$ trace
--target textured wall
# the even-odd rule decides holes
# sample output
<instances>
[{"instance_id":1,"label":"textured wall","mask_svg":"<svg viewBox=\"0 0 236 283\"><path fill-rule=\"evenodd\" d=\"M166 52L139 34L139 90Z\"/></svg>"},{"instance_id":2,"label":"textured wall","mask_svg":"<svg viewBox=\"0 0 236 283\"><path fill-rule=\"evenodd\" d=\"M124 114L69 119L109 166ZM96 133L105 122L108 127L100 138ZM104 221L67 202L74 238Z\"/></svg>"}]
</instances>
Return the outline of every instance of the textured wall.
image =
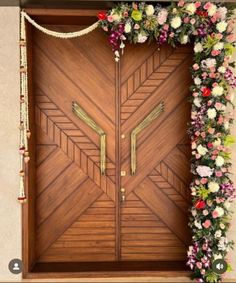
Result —
<instances>
[{"instance_id":1,"label":"textured wall","mask_svg":"<svg viewBox=\"0 0 236 283\"><path fill-rule=\"evenodd\" d=\"M21 276L13 275L8 271L8 262L13 258L21 258L21 207L17 201L19 177L18 176L19 166L18 143L19 105L19 52L18 48L19 34L19 9L16 7L0 7L0 98L0 166L0 233L0 244L1 248L0 255L0 281L20 280ZM230 282L236 282L236 250L230 254L231 261L234 271L227 274L227 278L235 279ZM236 240L236 213L235 213L230 233L231 239ZM236 145L234 149L233 163L234 179L236 184ZM147 279L146 277L145 281L154 282L161 282L157 279ZM135 282L131 278L127 281L125 278L124 282ZM172 279L162 280L167 282L173 281ZM236 124L233 131L236 136ZM180 282L186 282L186 279L180 279ZM104 280L96 280L98 282L104 282ZM236 212L236 203L233 208ZM141 280L134 279L137 282L141 282ZM93 279L89 282L96 282ZM109 278L107 282L112 282ZM175 277L174 281L177 281Z\"/></svg>"},{"instance_id":2,"label":"textured wall","mask_svg":"<svg viewBox=\"0 0 236 283\"><path fill-rule=\"evenodd\" d=\"M18 25L19 9L16 7L0 7L0 146L0 204L0 244L1 248L0 257L0 280L8 280L20 278L19 276L13 275L8 271L8 262L13 258L17 258L21 257L21 208L17 201L19 177L18 178L19 164L18 145L19 141L18 136L19 114L19 52L18 48L19 24Z\"/></svg>"}]
</instances>

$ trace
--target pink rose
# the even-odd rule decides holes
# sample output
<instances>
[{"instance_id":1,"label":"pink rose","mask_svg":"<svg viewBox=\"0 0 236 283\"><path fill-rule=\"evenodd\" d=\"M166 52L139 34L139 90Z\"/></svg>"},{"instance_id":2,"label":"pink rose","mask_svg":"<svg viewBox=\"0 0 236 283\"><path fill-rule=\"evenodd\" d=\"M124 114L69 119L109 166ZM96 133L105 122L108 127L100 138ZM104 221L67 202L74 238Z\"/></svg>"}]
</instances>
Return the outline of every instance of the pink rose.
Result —
<instances>
[{"instance_id":1,"label":"pink rose","mask_svg":"<svg viewBox=\"0 0 236 283\"><path fill-rule=\"evenodd\" d=\"M196 265L198 269L201 269L202 267L202 263L201 262L197 262Z\"/></svg>"},{"instance_id":2,"label":"pink rose","mask_svg":"<svg viewBox=\"0 0 236 283\"><path fill-rule=\"evenodd\" d=\"M169 30L169 25L167 24L166 23L163 27L164 30L167 31Z\"/></svg>"},{"instance_id":3,"label":"pink rose","mask_svg":"<svg viewBox=\"0 0 236 283\"><path fill-rule=\"evenodd\" d=\"M218 111L219 110L222 108L222 103L218 102L215 103L215 107Z\"/></svg>"},{"instance_id":4,"label":"pink rose","mask_svg":"<svg viewBox=\"0 0 236 283\"><path fill-rule=\"evenodd\" d=\"M215 218L217 218L219 215L217 211L215 209L212 213L212 217Z\"/></svg>"},{"instance_id":5,"label":"pink rose","mask_svg":"<svg viewBox=\"0 0 236 283\"><path fill-rule=\"evenodd\" d=\"M196 159L200 159L201 157L201 155L200 154L196 154L195 157Z\"/></svg>"},{"instance_id":6,"label":"pink rose","mask_svg":"<svg viewBox=\"0 0 236 283\"><path fill-rule=\"evenodd\" d=\"M190 22L193 26L196 22L196 21L193 17L190 21Z\"/></svg>"},{"instance_id":7,"label":"pink rose","mask_svg":"<svg viewBox=\"0 0 236 283\"><path fill-rule=\"evenodd\" d=\"M135 24L134 27L135 30L137 30L141 27L140 26L139 24Z\"/></svg>"},{"instance_id":8,"label":"pink rose","mask_svg":"<svg viewBox=\"0 0 236 283\"><path fill-rule=\"evenodd\" d=\"M178 3L179 8L180 7L183 7L185 3L185 1L184 0L180 0Z\"/></svg>"},{"instance_id":9,"label":"pink rose","mask_svg":"<svg viewBox=\"0 0 236 283\"><path fill-rule=\"evenodd\" d=\"M215 174L217 177L222 177L222 175L223 175L221 171L216 171Z\"/></svg>"},{"instance_id":10,"label":"pink rose","mask_svg":"<svg viewBox=\"0 0 236 283\"><path fill-rule=\"evenodd\" d=\"M215 84L214 82L212 86L214 87L218 86L218 83L215 82Z\"/></svg>"},{"instance_id":11,"label":"pink rose","mask_svg":"<svg viewBox=\"0 0 236 283\"><path fill-rule=\"evenodd\" d=\"M209 134L214 134L215 130L214 128L209 128L208 131Z\"/></svg>"},{"instance_id":12,"label":"pink rose","mask_svg":"<svg viewBox=\"0 0 236 283\"><path fill-rule=\"evenodd\" d=\"M212 56L217 56L222 52L219 50L212 50L211 53Z\"/></svg>"},{"instance_id":13,"label":"pink rose","mask_svg":"<svg viewBox=\"0 0 236 283\"><path fill-rule=\"evenodd\" d=\"M208 229L211 225L211 221L210 220L206 220L202 225L204 228Z\"/></svg>"},{"instance_id":14,"label":"pink rose","mask_svg":"<svg viewBox=\"0 0 236 283\"><path fill-rule=\"evenodd\" d=\"M208 181L208 179L206 178L202 178L201 180L201 184L206 184Z\"/></svg>"},{"instance_id":15,"label":"pink rose","mask_svg":"<svg viewBox=\"0 0 236 283\"><path fill-rule=\"evenodd\" d=\"M227 36L227 41L231 43L235 41L235 37L234 34L231 34Z\"/></svg>"},{"instance_id":16,"label":"pink rose","mask_svg":"<svg viewBox=\"0 0 236 283\"><path fill-rule=\"evenodd\" d=\"M204 132L202 132L201 135L202 138L205 138L206 137L206 133Z\"/></svg>"},{"instance_id":17,"label":"pink rose","mask_svg":"<svg viewBox=\"0 0 236 283\"><path fill-rule=\"evenodd\" d=\"M215 78L216 76L216 74L214 73L210 73L209 76L211 78Z\"/></svg>"},{"instance_id":18,"label":"pink rose","mask_svg":"<svg viewBox=\"0 0 236 283\"><path fill-rule=\"evenodd\" d=\"M207 2L204 6L204 9L207 10L211 7L212 3L211 5L211 2Z\"/></svg>"},{"instance_id":19,"label":"pink rose","mask_svg":"<svg viewBox=\"0 0 236 283\"><path fill-rule=\"evenodd\" d=\"M203 72L202 75L202 76L205 80L208 75L208 73L207 72Z\"/></svg>"},{"instance_id":20,"label":"pink rose","mask_svg":"<svg viewBox=\"0 0 236 283\"><path fill-rule=\"evenodd\" d=\"M175 32L171 32L169 36L169 37L173 38L175 34L173 33Z\"/></svg>"},{"instance_id":21,"label":"pink rose","mask_svg":"<svg viewBox=\"0 0 236 283\"><path fill-rule=\"evenodd\" d=\"M198 8L201 6L201 2L199 1L195 3L195 7Z\"/></svg>"},{"instance_id":22,"label":"pink rose","mask_svg":"<svg viewBox=\"0 0 236 283\"><path fill-rule=\"evenodd\" d=\"M198 93L196 92L195 91L192 95L194 96L192 97L198 97Z\"/></svg>"},{"instance_id":23,"label":"pink rose","mask_svg":"<svg viewBox=\"0 0 236 283\"><path fill-rule=\"evenodd\" d=\"M108 22L113 22L113 16L111 15L110 14L107 18Z\"/></svg>"},{"instance_id":24,"label":"pink rose","mask_svg":"<svg viewBox=\"0 0 236 283\"><path fill-rule=\"evenodd\" d=\"M189 23L190 20L189 17L185 17L184 20L184 21L185 24Z\"/></svg>"}]
</instances>

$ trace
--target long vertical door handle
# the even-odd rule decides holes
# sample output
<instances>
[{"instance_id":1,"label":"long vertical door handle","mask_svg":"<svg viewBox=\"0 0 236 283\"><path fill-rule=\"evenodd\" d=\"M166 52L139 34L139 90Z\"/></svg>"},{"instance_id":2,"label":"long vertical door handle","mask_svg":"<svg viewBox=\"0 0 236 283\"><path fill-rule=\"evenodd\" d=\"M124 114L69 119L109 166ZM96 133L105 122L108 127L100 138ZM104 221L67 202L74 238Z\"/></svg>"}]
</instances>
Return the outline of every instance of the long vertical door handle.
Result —
<instances>
[{"instance_id":1,"label":"long vertical door handle","mask_svg":"<svg viewBox=\"0 0 236 283\"><path fill-rule=\"evenodd\" d=\"M137 161L136 151L137 135L139 133L153 122L160 114L160 113L164 111L164 102L161 102L147 115L143 121L139 123L131 133L131 175L133 175L136 173Z\"/></svg>"},{"instance_id":2,"label":"long vertical door handle","mask_svg":"<svg viewBox=\"0 0 236 283\"><path fill-rule=\"evenodd\" d=\"M106 165L106 135L102 128L97 125L96 123L77 102L72 102L72 109L73 113L89 126L91 128L100 136L100 170L102 175L105 175Z\"/></svg>"}]
</instances>

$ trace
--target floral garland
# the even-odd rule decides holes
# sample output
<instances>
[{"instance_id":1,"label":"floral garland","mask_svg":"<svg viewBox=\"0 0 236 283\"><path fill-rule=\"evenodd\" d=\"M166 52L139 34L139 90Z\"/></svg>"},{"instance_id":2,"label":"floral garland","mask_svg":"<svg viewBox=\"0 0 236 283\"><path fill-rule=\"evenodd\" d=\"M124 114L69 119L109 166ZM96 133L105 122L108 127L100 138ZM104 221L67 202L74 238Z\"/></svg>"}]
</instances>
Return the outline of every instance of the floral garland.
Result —
<instances>
[{"instance_id":1,"label":"floral garland","mask_svg":"<svg viewBox=\"0 0 236 283\"><path fill-rule=\"evenodd\" d=\"M109 35L108 39L115 54L115 59L118 63L120 56L120 51L124 52L125 42L138 43L143 43L147 41L155 41L159 45L167 42L173 46L194 41L194 63L191 70L194 83L191 87L192 95L191 99L192 105L191 122L189 128L191 138L192 156L191 171L193 175L193 180L191 184L191 189L193 205L191 209L190 226L192 230L192 244L189 249L187 265L193 270L193 278L200 282L221 282L221 275L215 273L211 267L215 259L224 259L228 264L228 271L230 267L227 257L227 253L234 243L228 240L226 236L230 223L231 214L230 205L235 197L235 189L230 178L231 154L229 147L234 142L234 138L230 135L230 127L233 122L233 117L231 112L233 96L231 90L236 87L236 80L231 68L235 66L230 61L235 45L233 33L233 26L232 11L219 3L215 4L210 2L205 3L197 2L186 3L181 0L178 4L174 3L165 8L158 5L154 6L143 3L119 4L107 13L101 11L98 15L100 27Z\"/></svg>"}]
</instances>

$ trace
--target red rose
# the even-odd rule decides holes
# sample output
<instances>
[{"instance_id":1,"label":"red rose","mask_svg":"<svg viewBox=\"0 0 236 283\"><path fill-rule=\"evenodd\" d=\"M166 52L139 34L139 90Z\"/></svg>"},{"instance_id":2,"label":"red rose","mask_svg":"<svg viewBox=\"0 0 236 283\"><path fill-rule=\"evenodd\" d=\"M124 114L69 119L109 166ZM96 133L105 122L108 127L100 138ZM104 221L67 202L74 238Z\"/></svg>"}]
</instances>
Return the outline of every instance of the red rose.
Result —
<instances>
[{"instance_id":1,"label":"red rose","mask_svg":"<svg viewBox=\"0 0 236 283\"><path fill-rule=\"evenodd\" d=\"M207 17L208 15L209 14L205 11L202 11L198 10L197 9L196 14L202 17Z\"/></svg>"},{"instance_id":2,"label":"red rose","mask_svg":"<svg viewBox=\"0 0 236 283\"><path fill-rule=\"evenodd\" d=\"M209 142L207 145L208 148L213 148L213 144Z\"/></svg>"},{"instance_id":3,"label":"red rose","mask_svg":"<svg viewBox=\"0 0 236 283\"><path fill-rule=\"evenodd\" d=\"M100 11L97 16L98 16L99 20L105 20L107 17L106 13L104 11Z\"/></svg>"},{"instance_id":4,"label":"red rose","mask_svg":"<svg viewBox=\"0 0 236 283\"><path fill-rule=\"evenodd\" d=\"M198 200L195 204L195 208L198 209L204 209L206 205L205 201L201 200Z\"/></svg>"},{"instance_id":5,"label":"red rose","mask_svg":"<svg viewBox=\"0 0 236 283\"><path fill-rule=\"evenodd\" d=\"M211 94L211 89L210 89L206 87L205 86L202 90L202 96L205 97L209 97Z\"/></svg>"}]
</instances>

